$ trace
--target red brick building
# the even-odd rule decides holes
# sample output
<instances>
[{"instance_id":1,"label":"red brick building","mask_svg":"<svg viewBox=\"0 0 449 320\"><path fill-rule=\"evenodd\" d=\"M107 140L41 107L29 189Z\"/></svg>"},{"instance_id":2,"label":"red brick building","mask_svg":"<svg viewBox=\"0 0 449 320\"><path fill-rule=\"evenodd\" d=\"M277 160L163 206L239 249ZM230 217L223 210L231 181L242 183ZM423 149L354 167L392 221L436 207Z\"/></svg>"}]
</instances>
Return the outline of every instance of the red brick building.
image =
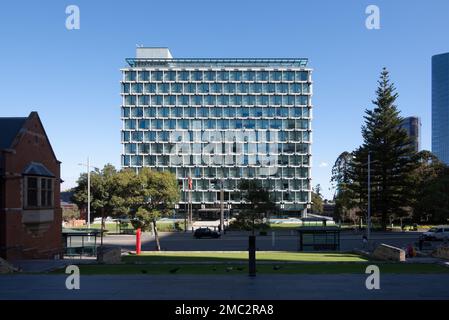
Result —
<instances>
[{"instance_id":1,"label":"red brick building","mask_svg":"<svg viewBox=\"0 0 449 320\"><path fill-rule=\"evenodd\" d=\"M0 256L9 260L22 259L42 259L55 258L62 253L61 227L62 213L60 206L60 164L55 155L37 112L32 112L28 117L20 118L0 118Z\"/></svg>"}]
</instances>

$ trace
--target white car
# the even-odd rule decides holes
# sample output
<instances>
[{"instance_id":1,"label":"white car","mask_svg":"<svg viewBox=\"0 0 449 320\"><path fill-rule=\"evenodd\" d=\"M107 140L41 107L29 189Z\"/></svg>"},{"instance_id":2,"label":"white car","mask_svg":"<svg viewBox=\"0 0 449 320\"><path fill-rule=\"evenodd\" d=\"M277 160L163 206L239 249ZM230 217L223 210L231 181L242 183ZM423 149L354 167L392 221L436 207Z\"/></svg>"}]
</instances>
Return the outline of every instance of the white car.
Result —
<instances>
[{"instance_id":1,"label":"white car","mask_svg":"<svg viewBox=\"0 0 449 320\"><path fill-rule=\"evenodd\" d=\"M422 238L426 240L445 240L443 241L449 240L449 226L438 226L430 229L422 234Z\"/></svg>"}]
</instances>

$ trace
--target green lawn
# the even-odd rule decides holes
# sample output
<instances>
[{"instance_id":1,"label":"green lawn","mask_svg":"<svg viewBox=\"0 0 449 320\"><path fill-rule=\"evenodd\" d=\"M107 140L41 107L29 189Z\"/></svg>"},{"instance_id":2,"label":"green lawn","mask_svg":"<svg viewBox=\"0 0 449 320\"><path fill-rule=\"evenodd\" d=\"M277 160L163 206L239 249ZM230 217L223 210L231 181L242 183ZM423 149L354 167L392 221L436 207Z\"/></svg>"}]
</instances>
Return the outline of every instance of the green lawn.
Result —
<instances>
[{"instance_id":1,"label":"green lawn","mask_svg":"<svg viewBox=\"0 0 449 320\"><path fill-rule=\"evenodd\" d=\"M272 231L281 230L295 230L302 226L302 224L289 224L283 223L285 224L270 224L270 228Z\"/></svg>"},{"instance_id":2,"label":"green lawn","mask_svg":"<svg viewBox=\"0 0 449 320\"><path fill-rule=\"evenodd\" d=\"M274 231L279 230L279 231L286 230L296 230L301 227L316 226L322 226L322 224L320 223L303 223L305 224L299 223L282 223L276 224L272 223L271 225L270 223L270 230ZM330 224L327 226L339 226L336 224Z\"/></svg>"},{"instance_id":3,"label":"green lawn","mask_svg":"<svg viewBox=\"0 0 449 320\"><path fill-rule=\"evenodd\" d=\"M117 232L118 228L115 223L107 223L109 224L105 224L105 230L109 232L109 233L113 233ZM91 230L92 229L101 229L101 224L99 223L94 223L90 225ZM78 228L87 228L87 225L83 226Z\"/></svg>"},{"instance_id":4,"label":"green lawn","mask_svg":"<svg viewBox=\"0 0 449 320\"><path fill-rule=\"evenodd\" d=\"M154 275L169 274L195 274L200 275L223 274L235 275L240 274L245 275L249 272L247 264L241 265L174 265L165 264L143 265L126 264L122 265L79 265L81 275L95 275L104 274L113 275L136 274L150 274ZM257 272L261 274L365 274L367 263L360 264L354 263L320 263L318 264L271 264L257 265ZM382 274L423 274L430 273L434 274L449 273L449 268L438 265L430 264L407 264L383 263L378 265ZM64 268L51 273L64 273Z\"/></svg>"},{"instance_id":5,"label":"green lawn","mask_svg":"<svg viewBox=\"0 0 449 320\"><path fill-rule=\"evenodd\" d=\"M137 262L142 263L165 262L175 261L178 262L220 262L227 263L248 261L248 252L194 252L182 251L180 252L145 252L138 256L134 255L124 256L123 261L127 263L132 263ZM344 253L314 253L292 252L280 252L260 251L256 253L256 261L271 262L296 262L300 263L307 262L366 262L367 259L356 254Z\"/></svg>"},{"instance_id":6,"label":"green lawn","mask_svg":"<svg viewBox=\"0 0 449 320\"><path fill-rule=\"evenodd\" d=\"M204 275L217 274L248 274L248 252L145 252L139 256L131 255L122 257L123 264L115 265L79 265L81 274L87 275L104 274L193 274ZM371 264L379 266L382 273L397 274L404 274L449 273L449 268L434 264L417 264L391 263L370 261L358 255L347 253L315 253L293 252L277 252L261 251L256 253L257 263L257 272L263 274L364 274L367 266ZM63 269L51 273L64 273Z\"/></svg>"},{"instance_id":7,"label":"green lawn","mask_svg":"<svg viewBox=\"0 0 449 320\"><path fill-rule=\"evenodd\" d=\"M159 232L169 232L174 231L174 226L173 222L162 221L158 221L157 223L157 227ZM106 229L108 233L117 233L119 230L118 225L115 223L109 223L105 224L105 229ZM94 223L89 226L93 229L101 229L101 224L99 223ZM179 227L180 227L182 231L184 227L184 222L179 222ZM125 227L127 228L133 228L131 224L127 224L129 225ZM86 226L80 228L87 228L87 224Z\"/></svg>"}]
</instances>

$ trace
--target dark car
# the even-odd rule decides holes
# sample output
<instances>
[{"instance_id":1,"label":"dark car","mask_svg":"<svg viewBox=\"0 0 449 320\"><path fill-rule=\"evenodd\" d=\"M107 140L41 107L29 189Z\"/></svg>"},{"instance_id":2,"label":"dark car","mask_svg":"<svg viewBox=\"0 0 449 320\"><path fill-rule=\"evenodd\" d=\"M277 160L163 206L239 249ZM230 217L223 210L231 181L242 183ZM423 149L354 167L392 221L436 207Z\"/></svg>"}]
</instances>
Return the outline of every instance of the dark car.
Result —
<instances>
[{"instance_id":1,"label":"dark car","mask_svg":"<svg viewBox=\"0 0 449 320\"><path fill-rule=\"evenodd\" d=\"M208 228L197 228L194 233L194 237L198 239L203 238L219 238L221 234Z\"/></svg>"}]
</instances>

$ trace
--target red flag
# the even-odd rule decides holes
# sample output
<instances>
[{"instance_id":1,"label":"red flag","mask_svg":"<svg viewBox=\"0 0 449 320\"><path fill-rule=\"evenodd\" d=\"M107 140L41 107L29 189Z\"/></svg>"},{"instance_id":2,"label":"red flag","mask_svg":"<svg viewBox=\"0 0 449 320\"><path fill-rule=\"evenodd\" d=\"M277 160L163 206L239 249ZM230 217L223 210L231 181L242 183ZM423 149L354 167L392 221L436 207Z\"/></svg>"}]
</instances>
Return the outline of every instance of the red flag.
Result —
<instances>
[{"instance_id":1,"label":"red flag","mask_svg":"<svg viewBox=\"0 0 449 320\"><path fill-rule=\"evenodd\" d=\"M188 189L191 190L192 190L192 181L191 177L188 177Z\"/></svg>"}]
</instances>

